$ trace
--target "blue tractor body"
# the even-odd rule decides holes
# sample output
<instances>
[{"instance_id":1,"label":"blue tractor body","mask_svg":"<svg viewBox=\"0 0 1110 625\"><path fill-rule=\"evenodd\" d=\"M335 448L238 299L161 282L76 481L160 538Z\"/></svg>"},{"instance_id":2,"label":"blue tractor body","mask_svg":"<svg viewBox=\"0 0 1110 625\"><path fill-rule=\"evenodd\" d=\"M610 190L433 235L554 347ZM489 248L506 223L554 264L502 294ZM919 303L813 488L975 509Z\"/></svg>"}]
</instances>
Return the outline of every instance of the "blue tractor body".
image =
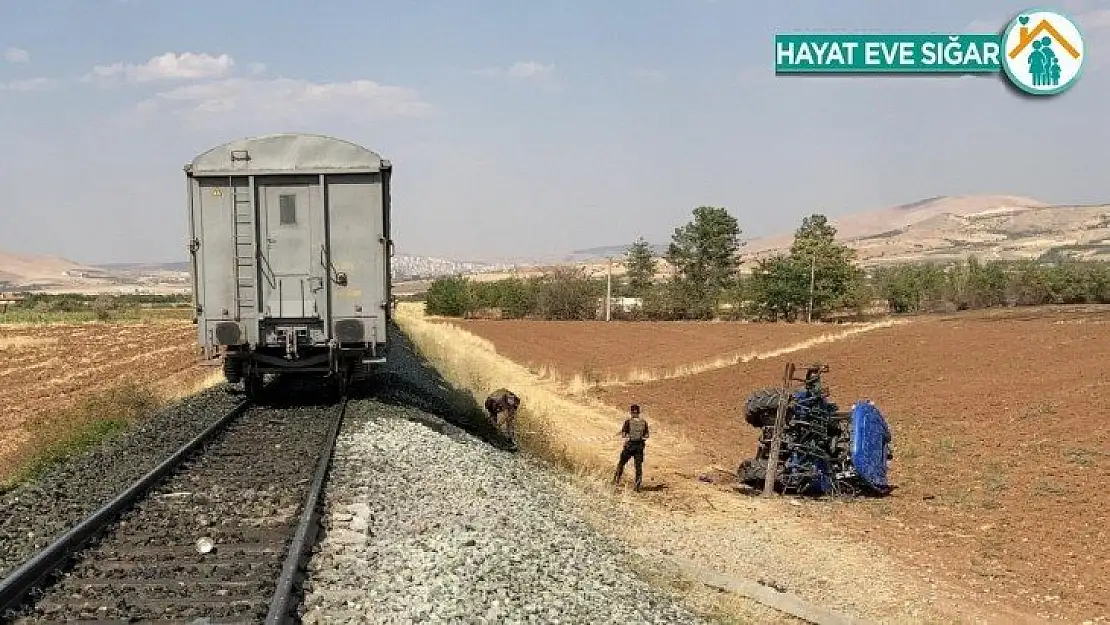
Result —
<instances>
[{"instance_id":1,"label":"blue tractor body","mask_svg":"<svg viewBox=\"0 0 1110 625\"><path fill-rule=\"evenodd\" d=\"M858 477L874 490L883 490L888 488L887 475L889 451L891 439L889 428L882 414L871 401L863 401L856 404L851 411L851 434L850 455L851 465Z\"/></svg>"}]
</instances>

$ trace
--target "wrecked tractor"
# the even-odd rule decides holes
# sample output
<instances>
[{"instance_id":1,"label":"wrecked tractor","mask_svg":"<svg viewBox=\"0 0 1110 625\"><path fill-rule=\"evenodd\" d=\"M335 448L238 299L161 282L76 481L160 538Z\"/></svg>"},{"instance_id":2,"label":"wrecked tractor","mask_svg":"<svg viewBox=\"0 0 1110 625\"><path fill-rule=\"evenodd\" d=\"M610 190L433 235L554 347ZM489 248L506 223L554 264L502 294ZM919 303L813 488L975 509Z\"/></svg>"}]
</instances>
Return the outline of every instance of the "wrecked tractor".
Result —
<instances>
[{"instance_id":1,"label":"wrecked tractor","mask_svg":"<svg viewBox=\"0 0 1110 625\"><path fill-rule=\"evenodd\" d=\"M804 379L794 377L795 366L787 364L782 387L763 388L750 395L745 406L745 420L761 432L755 457L742 461L738 471L738 480L755 488L764 488L769 457L772 452L776 420L780 406L785 401L775 468L774 490L786 494L821 495L888 495L892 489L887 480L888 462L892 458L890 429L878 408L869 400L856 401L847 412L830 400L820 375L830 370L826 364L807 365ZM791 382L802 382L801 388L794 388Z\"/></svg>"}]
</instances>

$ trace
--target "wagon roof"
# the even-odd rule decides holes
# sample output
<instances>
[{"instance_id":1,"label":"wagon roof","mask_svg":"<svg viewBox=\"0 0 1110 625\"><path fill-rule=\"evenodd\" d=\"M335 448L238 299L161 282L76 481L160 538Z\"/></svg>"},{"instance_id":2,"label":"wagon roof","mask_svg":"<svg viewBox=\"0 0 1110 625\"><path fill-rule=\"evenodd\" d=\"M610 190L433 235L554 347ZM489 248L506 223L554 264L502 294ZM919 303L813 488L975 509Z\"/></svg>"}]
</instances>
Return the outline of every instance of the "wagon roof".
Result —
<instances>
[{"instance_id":1,"label":"wagon roof","mask_svg":"<svg viewBox=\"0 0 1110 625\"><path fill-rule=\"evenodd\" d=\"M209 150L197 156L185 169L195 175L210 175L280 173L376 172L391 165L378 154L351 142L323 135L296 133L284 133L237 139Z\"/></svg>"}]
</instances>

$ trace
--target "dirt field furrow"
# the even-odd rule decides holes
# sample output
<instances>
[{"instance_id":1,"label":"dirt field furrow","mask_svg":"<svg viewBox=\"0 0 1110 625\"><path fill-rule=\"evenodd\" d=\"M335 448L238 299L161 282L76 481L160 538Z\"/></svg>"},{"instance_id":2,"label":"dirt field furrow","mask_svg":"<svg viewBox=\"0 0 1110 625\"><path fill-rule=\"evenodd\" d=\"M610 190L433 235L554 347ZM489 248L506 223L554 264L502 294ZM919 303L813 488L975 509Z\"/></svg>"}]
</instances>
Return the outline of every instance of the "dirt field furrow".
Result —
<instances>
[{"instance_id":1,"label":"dirt field furrow","mask_svg":"<svg viewBox=\"0 0 1110 625\"><path fill-rule=\"evenodd\" d=\"M737 322L703 323L668 322L567 322L468 320L452 320L448 322L494 343L499 353L512 360L565 380L578 376L589 381L602 382L613 378L642 380L666 377L683 365L712 364L718 360L765 352L826 334L844 331L843 327L826 325L782 324L757 324Z\"/></svg>"}]
</instances>

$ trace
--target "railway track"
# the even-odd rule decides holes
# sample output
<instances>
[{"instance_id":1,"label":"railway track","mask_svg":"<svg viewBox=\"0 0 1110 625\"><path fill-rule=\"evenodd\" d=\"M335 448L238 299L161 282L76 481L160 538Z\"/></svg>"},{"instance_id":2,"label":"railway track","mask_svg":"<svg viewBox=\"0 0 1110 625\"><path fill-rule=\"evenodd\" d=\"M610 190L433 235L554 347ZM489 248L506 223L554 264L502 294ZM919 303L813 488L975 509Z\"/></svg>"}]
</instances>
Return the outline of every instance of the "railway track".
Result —
<instances>
[{"instance_id":1,"label":"railway track","mask_svg":"<svg viewBox=\"0 0 1110 625\"><path fill-rule=\"evenodd\" d=\"M112 500L0 581L0 622L26 623L159 621L164 622L285 622L295 605L298 571L315 535L318 503L347 401L345 396L337 403L297 403L292 391L266 406L243 402Z\"/></svg>"}]
</instances>

